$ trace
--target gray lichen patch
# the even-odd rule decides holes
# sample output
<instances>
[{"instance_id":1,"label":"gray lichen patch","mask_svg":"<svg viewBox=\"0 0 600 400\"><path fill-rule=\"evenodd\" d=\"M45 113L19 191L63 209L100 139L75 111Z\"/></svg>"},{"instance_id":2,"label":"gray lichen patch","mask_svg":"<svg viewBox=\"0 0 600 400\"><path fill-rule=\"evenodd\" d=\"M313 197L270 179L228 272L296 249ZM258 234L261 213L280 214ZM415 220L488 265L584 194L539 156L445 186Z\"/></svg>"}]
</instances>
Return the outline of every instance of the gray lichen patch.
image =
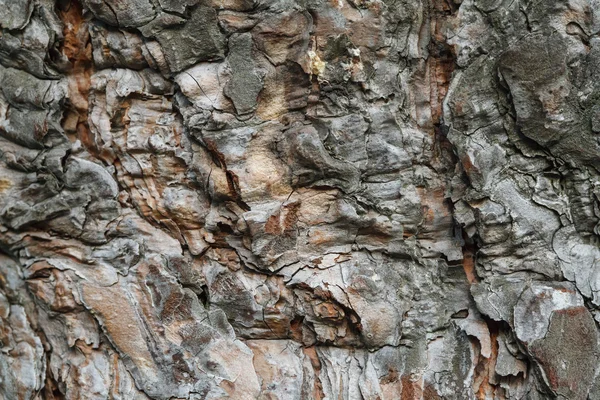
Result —
<instances>
[{"instance_id":1,"label":"gray lichen patch","mask_svg":"<svg viewBox=\"0 0 600 400\"><path fill-rule=\"evenodd\" d=\"M253 51L253 43L252 36L248 33L237 35L232 35L229 39L229 53L227 61L232 72L231 77L224 88L224 94L232 100L238 114L243 115L253 112L257 106L257 99L259 94L263 87L263 77L257 69L257 65L254 60Z\"/></svg>"}]
</instances>

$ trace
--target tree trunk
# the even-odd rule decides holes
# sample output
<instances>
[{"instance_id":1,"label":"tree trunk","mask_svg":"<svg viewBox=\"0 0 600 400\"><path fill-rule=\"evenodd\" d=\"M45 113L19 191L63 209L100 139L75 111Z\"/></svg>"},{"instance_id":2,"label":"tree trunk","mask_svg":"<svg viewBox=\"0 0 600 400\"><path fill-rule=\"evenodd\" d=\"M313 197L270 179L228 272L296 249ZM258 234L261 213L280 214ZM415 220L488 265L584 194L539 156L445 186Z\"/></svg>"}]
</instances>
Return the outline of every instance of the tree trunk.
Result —
<instances>
[{"instance_id":1,"label":"tree trunk","mask_svg":"<svg viewBox=\"0 0 600 400\"><path fill-rule=\"evenodd\" d=\"M57 0L0 0L0 398L5 399L474 399L600 399L598 329L600 311L600 0Z\"/></svg>"}]
</instances>

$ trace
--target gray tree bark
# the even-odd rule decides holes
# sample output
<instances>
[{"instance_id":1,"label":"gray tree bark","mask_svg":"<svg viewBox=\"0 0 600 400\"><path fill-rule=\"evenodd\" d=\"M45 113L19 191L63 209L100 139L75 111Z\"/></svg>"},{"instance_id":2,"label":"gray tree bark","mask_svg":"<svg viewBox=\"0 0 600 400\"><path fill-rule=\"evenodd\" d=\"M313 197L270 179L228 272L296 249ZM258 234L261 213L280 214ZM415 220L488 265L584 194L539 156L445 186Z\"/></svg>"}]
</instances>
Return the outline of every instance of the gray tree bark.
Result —
<instances>
[{"instance_id":1,"label":"gray tree bark","mask_svg":"<svg viewBox=\"0 0 600 400\"><path fill-rule=\"evenodd\" d=\"M600 0L0 0L0 399L405 399L599 399L600 236Z\"/></svg>"}]
</instances>

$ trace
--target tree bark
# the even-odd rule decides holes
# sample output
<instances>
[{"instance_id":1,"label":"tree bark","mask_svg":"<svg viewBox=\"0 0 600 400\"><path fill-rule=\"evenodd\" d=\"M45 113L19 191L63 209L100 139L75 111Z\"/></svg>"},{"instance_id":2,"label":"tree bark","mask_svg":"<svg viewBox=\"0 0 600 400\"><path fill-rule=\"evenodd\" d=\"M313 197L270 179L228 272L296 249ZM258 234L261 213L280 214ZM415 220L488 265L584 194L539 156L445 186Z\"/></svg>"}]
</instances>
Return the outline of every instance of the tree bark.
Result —
<instances>
[{"instance_id":1,"label":"tree bark","mask_svg":"<svg viewBox=\"0 0 600 400\"><path fill-rule=\"evenodd\" d=\"M600 315L600 0L0 0L0 398L5 399L529 399L600 399L598 329Z\"/></svg>"}]
</instances>

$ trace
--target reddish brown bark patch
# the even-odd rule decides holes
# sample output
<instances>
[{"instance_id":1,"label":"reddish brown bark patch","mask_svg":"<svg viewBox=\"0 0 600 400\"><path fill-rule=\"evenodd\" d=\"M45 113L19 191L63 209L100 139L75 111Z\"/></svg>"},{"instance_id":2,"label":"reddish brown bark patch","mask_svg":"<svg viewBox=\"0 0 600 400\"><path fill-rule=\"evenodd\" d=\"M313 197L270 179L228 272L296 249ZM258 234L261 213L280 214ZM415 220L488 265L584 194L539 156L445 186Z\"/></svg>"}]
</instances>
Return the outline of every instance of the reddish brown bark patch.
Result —
<instances>
[{"instance_id":1,"label":"reddish brown bark patch","mask_svg":"<svg viewBox=\"0 0 600 400\"><path fill-rule=\"evenodd\" d=\"M593 381L596 371L599 357L598 342L598 335L593 318L584 306L555 311L552 315L549 327L545 337L532 343L529 347L539 366L545 374L550 389L565 398L574 399L585 399Z\"/></svg>"},{"instance_id":2,"label":"reddish brown bark patch","mask_svg":"<svg viewBox=\"0 0 600 400\"><path fill-rule=\"evenodd\" d=\"M87 22L84 20L82 6L77 0L73 0L64 7L58 9L58 15L63 24L63 39L61 50L71 64L70 70L66 72L68 83L68 95L70 106L63 121L63 126L67 134L71 134L81 141L83 145L91 151L95 149L95 141L89 129L87 120L88 114L88 96L93 72L92 47Z\"/></svg>"},{"instance_id":3,"label":"reddish brown bark patch","mask_svg":"<svg viewBox=\"0 0 600 400\"><path fill-rule=\"evenodd\" d=\"M420 383L420 380L416 380L409 375L403 375L401 378L402 387L401 400L419 400L423 398L423 389Z\"/></svg>"}]
</instances>

